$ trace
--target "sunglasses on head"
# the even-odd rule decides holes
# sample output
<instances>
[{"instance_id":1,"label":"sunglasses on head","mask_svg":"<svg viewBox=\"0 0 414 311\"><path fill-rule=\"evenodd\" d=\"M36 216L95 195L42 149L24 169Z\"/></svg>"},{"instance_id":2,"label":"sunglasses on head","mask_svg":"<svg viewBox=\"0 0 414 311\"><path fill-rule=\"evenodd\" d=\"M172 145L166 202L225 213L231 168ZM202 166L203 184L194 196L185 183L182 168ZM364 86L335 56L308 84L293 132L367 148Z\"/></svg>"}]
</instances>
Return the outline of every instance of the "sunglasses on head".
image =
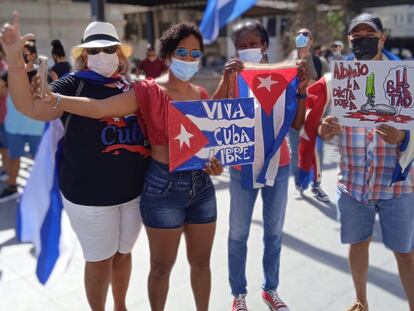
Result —
<instances>
[{"instance_id":1,"label":"sunglasses on head","mask_svg":"<svg viewBox=\"0 0 414 311\"><path fill-rule=\"evenodd\" d=\"M202 57L203 53L199 50L194 49L190 51L189 49L180 47L182 48L177 48L175 52L176 56L181 57L185 57L189 55L194 59L198 59Z\"/></svg>"},{"instance_id":2,"label":"sunglasses on head","mask_svg":"<svg viewBox=\"0 0 414 311\"><path fill-rule=\"evenodd\" d=\"M109 46L111 47L97 48L86 48L86 50L89 55L96 55L102 52L106 54L112 54L116 53L117 49L117 46Z\"/></svg>"}]
</instances>

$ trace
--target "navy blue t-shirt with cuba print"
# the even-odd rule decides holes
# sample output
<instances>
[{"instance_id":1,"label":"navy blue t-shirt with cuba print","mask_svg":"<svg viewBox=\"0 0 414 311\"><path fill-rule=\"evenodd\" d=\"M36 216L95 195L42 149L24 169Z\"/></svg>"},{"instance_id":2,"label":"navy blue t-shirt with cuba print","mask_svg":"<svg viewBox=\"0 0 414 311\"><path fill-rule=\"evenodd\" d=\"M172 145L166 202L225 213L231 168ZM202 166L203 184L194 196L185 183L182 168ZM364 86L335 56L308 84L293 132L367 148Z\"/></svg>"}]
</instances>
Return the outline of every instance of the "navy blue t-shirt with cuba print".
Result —
<instances>
[{"instance_id":1,"label":"navy blue t-shirt with cuba print","mask_svg":"<svg viewBox=\"0 0 414 311\"><path fill-rule=\"evenodd\" d=\"M140 195L142 190L149 152L143 133L138 123L135 115L125 117L97 120L72 114L68 123L63 145L63 158L59 170L59 182L61 190L66 199L76 204L94 206L104 206L120 204L130 201ZM92 83L84 79L84 85L79 96L97 99L104 99L122 93L120 89ZM50 84L52 90L63 95L75 96L81 79L73 76L69 76L63 79L58 80ZM69 114L64 113L61 119L64 125Z\"/></svg>"}]
</instances>

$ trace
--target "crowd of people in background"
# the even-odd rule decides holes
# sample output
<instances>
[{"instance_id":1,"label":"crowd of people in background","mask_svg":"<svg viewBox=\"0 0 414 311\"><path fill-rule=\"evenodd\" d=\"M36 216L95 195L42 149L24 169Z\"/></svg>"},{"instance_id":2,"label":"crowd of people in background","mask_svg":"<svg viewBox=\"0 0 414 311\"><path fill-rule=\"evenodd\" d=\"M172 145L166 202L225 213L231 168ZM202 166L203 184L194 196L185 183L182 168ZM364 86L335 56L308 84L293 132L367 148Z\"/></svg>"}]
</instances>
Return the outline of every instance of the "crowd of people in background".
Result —
<instances>
[{"instance_id":1,"label":"crowd of people in background","mask_svg":"<svg viewBox=\"0 0 414 311\"><path fill-rule=\"evenodd\" d=\"M60 41L53 39L51 53L54 63L49 72L50 90L44 98L35 98L38 51L31 35L21 36L18 30L18 16L14 15L14 25L5 25L0 33L4 51L0 50L0 150L2 158L0 177L6 184L0 195L0 203L19 196L17 181L21 157L36 154L46 121L60 119L64 125L65 133L59 180L64 206L81 246L85 261L85 290L90 307L94 310L104 310L108 290L111 283L115 310L126 310L126 297L132 266L131 252L143 222L148 237L151 257L148 279L148 294L152 311L164 310L168 292L169 278L176 259L181 237L185 235L195 303L199 311L208 310L211 285L210 257L214 239L217 213L215 191L210 176L222 174L223 168L214 157L206 165L206 169L181 172L168 172L168 138L166 108L171 100L194 100L211 98L205 88L189 82L197 71L203 54L203 37L195 25L180 23L169 28L161 37L159 54L150 46L144 60L130 69L131 46L121 42L114 26L109 23L93 22L85 28L83 43L71 48L71 63ZM382 125L376 129L341 127L328 109L321 120L315 152L323 168L323 143L337 135L341 159L338 189L342 243L350 244L349 261L357 298L348 311L368 311L366 280L368 269L368 249L376 210L380 215L384 244L395 253L401 279L411 310L414 310L414 212L411 202L414 189L414 170L410 171L407 178L390 186L393 168L400 152L405 152L411 133ZM272 311L289 311L288 305L279 297L278 288L284 219L288 201L288 176L293 175L295 187L294 199L303 199L305 193L299 182L298 155L300 129L305 119L305 102L309 88L330 71L329 63L346 59L344 42L336 40L327 48L315 45L315 38L308 28L297 30L292 58L297 60L299 80L297 96L298 110L288 135L277 154L278 163L272 186L264 185L256 189L243 189L240 167L230 167L230 214L228 238L228 257L229 283L233 297L232 311L248 311L246 268L247 244L253 211L259 191L263 199L263 270L262 299ZM238 89L234 77L244 69L244 63L267 63L269 39L266 29L258 21L244 21L234 27L232 37L236 53L225 65L222 77L213 98L238 98ZM346 35L354 53L350 58L373 60L393 59L390 52L383 50L385 38L381 21L372 15L362 14L351 21ZM108 124L121 123L139 135L129 145L142 147L139 152L125 152L115 155L102 151L107 147L100 137ZM314 170L311 192L318 201L327 202L331 200L323 189L321 170ZM368 168L378 177L372 185L361 177ZM370 164L363 162L368 151L372 157ZM108 176L117 182L115 186L107 182ZM371 187L366 191L360 191L367 184Z\"/></svg>"}]
</instances>

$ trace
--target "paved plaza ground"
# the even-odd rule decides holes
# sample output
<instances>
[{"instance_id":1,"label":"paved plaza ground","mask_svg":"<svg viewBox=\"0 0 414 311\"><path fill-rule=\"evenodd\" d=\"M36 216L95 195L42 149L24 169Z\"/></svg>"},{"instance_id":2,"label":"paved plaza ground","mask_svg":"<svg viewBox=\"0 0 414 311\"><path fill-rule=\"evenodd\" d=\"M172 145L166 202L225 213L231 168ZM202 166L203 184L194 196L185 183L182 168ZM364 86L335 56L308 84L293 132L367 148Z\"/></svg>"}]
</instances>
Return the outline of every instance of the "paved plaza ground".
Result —
<instances>
[{"instance_id":1,"label":"paved plaza ground","mask_svg":"<svg viewBox=\"0 0 414 311\"><path fill-rule=\"evenodd\" d=\"M340 244L335 203L323 204L314 199L308 190L306 200L297 201L293 199L293 183L291 179L281 260L281 283L279 289L280 296L287 302L292 311L343 311L354 299L353 287L347 264L347 247ZM83 260L79 246L66 273L45 286L39 284L35 275L35 260L31 244L19 244L15 238L15 225L16 201L0 205L0 311L35 310L57 311L62 310L89 310L83 288ZM379 227L377 222L370 254L370 269L368 281L368 291L371 311L404 311L409 309L398 278L397 267L392 253L382 245ZM227 244L229 201L228 185L229 179L228 172L223 175L215 179L218 203L218 217L217 230L211 263L212 273L212 289L210 309L214 311L231 311L231 298L227 278ZM260 298L260 289L262 278L261 258L262 254L262 231L261 203L260 198L256 205L248 245L249 249L247 266L248 276L248 292L247 301L250 311L268 310ZM146 281L149 265L148 245L146 235L143 229L133 251L133 271L127 301L129 310L150 310L147 298ZM184 239L182 241L178 259L171 276L170 289L166 310L195 310L189 279L189 270L185 255ZM334 203L336 196L336 188L335 183L338 155L332 146L326 145L325 150L324 173L322 185ZM23 183L31 164L26 163L21 174ZM112 297L108 295L107 310L113 310Z\"/></svg>"}]
</instances>

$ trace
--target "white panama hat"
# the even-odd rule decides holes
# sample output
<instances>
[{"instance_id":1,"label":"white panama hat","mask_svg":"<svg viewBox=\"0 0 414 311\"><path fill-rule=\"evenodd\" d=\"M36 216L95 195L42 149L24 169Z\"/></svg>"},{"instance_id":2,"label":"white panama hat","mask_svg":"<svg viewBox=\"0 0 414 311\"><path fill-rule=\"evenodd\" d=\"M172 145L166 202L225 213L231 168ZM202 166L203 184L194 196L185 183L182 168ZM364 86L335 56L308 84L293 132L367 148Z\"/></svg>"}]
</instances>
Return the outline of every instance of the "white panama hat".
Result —
<instances>
[{"instance_id":1,"label":"white panama hat","mask_svg":"<svg viewBox=\"0 0 414 311\"><path fill-rule=\"evenodd\" d=\"M133 50L131 46L120 42L118 34L115 28L111 23L101 22L96 21L90 23L86 28L84 32L83 39L83 43L79 45L73 47L71 51L73 57L76 58L80 56L84 48L100 48L112 46L116 45L119 46L122 52L126 57L131 57Z\"/></svg>"}]
</instances>

